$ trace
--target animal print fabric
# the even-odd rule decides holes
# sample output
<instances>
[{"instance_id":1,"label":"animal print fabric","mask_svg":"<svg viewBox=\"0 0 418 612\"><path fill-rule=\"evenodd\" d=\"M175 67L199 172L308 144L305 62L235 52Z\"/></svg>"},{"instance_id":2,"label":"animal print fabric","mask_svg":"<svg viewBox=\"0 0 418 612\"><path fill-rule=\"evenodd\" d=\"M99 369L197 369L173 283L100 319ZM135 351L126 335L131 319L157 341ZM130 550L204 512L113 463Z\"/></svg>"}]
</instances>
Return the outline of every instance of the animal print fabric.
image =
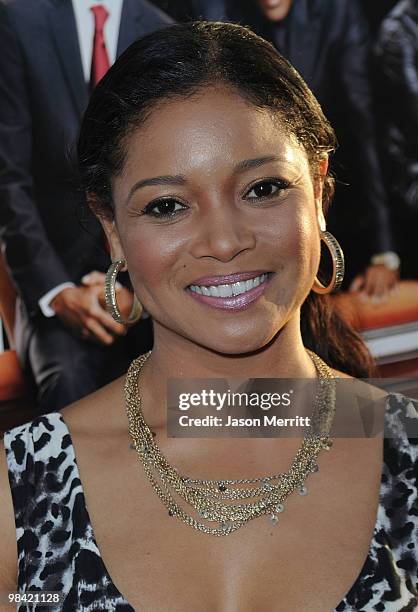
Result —
<instances>
[{"instance_id":1,"label":"animal print fabric","mask_svg":"<svg viewBox=\"0 0 418 612\"><path fill-rule=\"evenodd\" d=\"M56 606L37 605L36 612L90 612L94 610L117 612L133 612L134 608L129 604L114 584L102 560L89 517L70 434L61 412L52 412L36 418L30 422L6 431L4 437L10 486L14 505L18 556L18 591L38 590L63 592L64 601ZM388 396L385 413L385 427L396 433L394 437L385 436L382 466L380 496L376 523L367 558L357 579L348 593L333 612L354 611L411 612L418 609L418 500L417 487L418 465L418 438L408 436L409 425L418 425L418 401L393 393ZM18 604L16 611L33 610L26 604ZM276 612L272 601L272 608L268 612ZM308 602L304 612L310 611ZM344 562L343 550L340 562Z\"/></svg>"}]
</instances>

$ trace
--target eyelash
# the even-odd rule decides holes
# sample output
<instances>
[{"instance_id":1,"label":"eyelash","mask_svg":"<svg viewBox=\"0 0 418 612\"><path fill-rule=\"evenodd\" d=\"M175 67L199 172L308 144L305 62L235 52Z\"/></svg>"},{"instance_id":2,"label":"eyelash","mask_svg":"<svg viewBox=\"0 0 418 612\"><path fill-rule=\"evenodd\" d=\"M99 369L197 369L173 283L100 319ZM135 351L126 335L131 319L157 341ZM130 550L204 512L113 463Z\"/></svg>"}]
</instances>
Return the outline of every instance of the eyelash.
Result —
<instances>
[{"instance_id":1,"label":"eyelash","mask_svg":"<svg viewBox=\"0 0 418 612\"><path fill-rule=\"evenodd\" d=\"M263 185L272 185L278 188L271 194L266 196L254 197L249 198L250 201L265 201L273 198L277 196L279 191L283 191L289 188L290 184L288 181L281 179L264 179L252 185L246 193L250 193L255 189ZM163 204L173 202L178 205L180 202L174 198L170 197L165 198L161 198L150 203L141 211L140 215L147 215L159 219L166 219L175 217L181 210L185 210L185 208L168 213L157 214L150 212L153 207L161 206Z\"/></svg>"}]
</instances>

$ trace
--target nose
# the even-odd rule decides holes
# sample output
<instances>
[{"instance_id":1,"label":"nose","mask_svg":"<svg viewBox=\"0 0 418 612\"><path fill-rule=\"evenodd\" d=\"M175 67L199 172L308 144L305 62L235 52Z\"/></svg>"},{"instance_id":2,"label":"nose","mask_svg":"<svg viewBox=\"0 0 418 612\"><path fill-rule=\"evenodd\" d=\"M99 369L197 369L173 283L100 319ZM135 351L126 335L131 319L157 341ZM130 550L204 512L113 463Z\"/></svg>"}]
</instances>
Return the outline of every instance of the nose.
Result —
<instances>
[{"instance_id":1,"label":"nose","mask_svg":"<svg viewBox=\"0 0 418 612\"><path fill-rule=\"evenodd\" d=\"M191 251L195 258L210 257L227 262L243 251L253 249L256 244L256 235L249 218L244 211L234 204L218 201L217 203L207 207L205 213L201 215L192 244Z\"/></svg>"}]
</instances>

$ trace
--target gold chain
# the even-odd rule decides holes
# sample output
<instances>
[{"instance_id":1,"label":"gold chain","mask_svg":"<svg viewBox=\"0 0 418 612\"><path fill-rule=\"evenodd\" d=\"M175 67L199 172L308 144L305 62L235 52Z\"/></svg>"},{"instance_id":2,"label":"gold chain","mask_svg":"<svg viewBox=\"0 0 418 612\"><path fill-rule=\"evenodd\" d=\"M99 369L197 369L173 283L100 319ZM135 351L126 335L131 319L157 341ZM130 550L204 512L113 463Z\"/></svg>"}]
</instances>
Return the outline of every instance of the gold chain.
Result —
<instances>
[{"instance_id":1,"label":"gold chain","mask_svg":"<svg viewBox=\"0 0 418 612\"><path fill-rule=\"evenodd\" d=\"M318 471L317 457L321 450L329 450L333 444L329 436L335 412L335 379L329 366L315 353L306 349L314 364L318 375L317 391L310 425L288 472L252 479L224 480L206 480L192 479L181 475L165 458L154 439L153 434L144 419L141 408L141 399L139 391L139 373L152 351L140 356L132 362L127 373L124 387L130 435L144 470L153 488L167 509L170 516L176 516L183 522L198 530L217 536L228 535L259 515L270 515L270 520L275 525L278 521L278 514L284 510L283 502L296 489L300 495L307 495L307 488L304 483L309 474ZM187 514L173 497L170 487L197 512L199 518L218 523L218 527L211 527ZM255 502L232 504L225 503L221 500L239 500L257 498ZM230 486L258 483L262 486L235 489Z\"/></svg>"}]
</instances>

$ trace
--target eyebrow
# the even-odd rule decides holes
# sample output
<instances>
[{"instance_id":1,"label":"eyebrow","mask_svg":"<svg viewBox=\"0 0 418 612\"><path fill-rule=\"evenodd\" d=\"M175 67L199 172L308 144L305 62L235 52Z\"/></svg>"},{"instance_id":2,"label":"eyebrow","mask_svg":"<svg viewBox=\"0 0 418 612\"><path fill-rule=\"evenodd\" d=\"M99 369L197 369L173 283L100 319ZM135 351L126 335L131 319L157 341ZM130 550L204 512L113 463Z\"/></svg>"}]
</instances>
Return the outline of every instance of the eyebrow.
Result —
<instances>
[{"instance_id":1,"label":"eyebrow","mask_svg":"<svg viewBox=\"0 0 418 612\"><path fill-rule=\"evenodd\" d=\"M290 161L283 157L273 155L256 158L244 160L236 164L233 170L234 174L238 174L271 162L278 161L288 163Z\"/></svg>"},{"instance_id":2,"label":"eyebrow","mask_svg":"<svg viewBox=\"0 0 418 612\"><path fill-rule=\"evenodd\" d=\"M138 190L147 186L164 185L184 185L187 181L184 175L164 175L141 180L135 183L130 190L125 203L127 204L134 193ZM275 161L290 163L288 159L279 156L272 155L240 161L233 167L233 174L240 174L247 171Z\"/></svg>"},{"instance_id":3,"label":"eyebrow","mask_svg":"<svg viewBox=\"0 0 418 612\"><path fill-rule=\"evenodd\" d=\"M128 203L134 192L142 188L147 186L164 185L182 185L186 183L186 178L181 175L165 175L141 180L135 183L130 190L125 203Z\"/></svg>"}]
</instances>

